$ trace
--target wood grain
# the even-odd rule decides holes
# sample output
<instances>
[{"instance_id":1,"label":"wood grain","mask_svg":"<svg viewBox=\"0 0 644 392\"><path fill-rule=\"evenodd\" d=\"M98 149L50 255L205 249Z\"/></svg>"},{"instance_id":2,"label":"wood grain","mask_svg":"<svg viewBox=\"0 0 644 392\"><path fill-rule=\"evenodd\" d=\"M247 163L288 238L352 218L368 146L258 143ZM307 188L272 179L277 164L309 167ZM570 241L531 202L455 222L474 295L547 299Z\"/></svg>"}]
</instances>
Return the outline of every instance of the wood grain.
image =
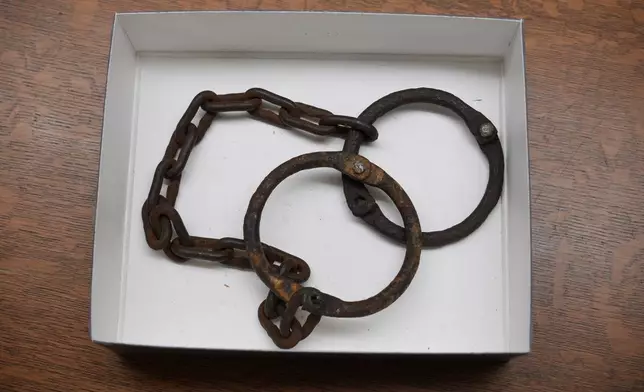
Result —
<instances>
[{"instance_id":1,"label":"wood grain","mask_svg":"<svg viewBox=\"0 0 644 392\"><path fill-rule=\"evenodd\" d=\"M454 0L446 1L380 0L240 0L220 1L166 0L133 2L128 0L0 0L0 391L260 390L265 391L383 390L490 391L644 391L644 104L644 2L640 0ZM114 11L207 9L353 10L358 11L427 13L525 18L528 78L534 252L533 327L533 354L515 359L504 365L440 363L411 358L358 359L207 357L166 355L121 357L88 341L88 323L93 219L106 66Z\"/></svg>"}]
</instances>

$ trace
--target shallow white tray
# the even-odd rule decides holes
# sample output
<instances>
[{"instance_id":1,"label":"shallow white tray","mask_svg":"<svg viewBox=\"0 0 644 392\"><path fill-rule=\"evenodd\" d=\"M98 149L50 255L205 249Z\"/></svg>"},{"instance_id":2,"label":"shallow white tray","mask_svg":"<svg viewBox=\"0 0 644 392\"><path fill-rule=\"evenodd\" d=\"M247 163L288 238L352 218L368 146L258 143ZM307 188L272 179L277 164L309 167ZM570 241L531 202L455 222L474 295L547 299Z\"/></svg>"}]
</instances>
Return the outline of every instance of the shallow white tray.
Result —
<instances>
[{"instance_id":1,"label":"shallow white tray","mask_svg":"<svg viewBox=\"0 0 644 392\"><path fill-rule=\"evenodd\" d=\"M139 209L147 195L154 170L182 113L197 92L208 89L220 93L241 92L256 86L338 113L356 116L371 102L395 90L423 86L447 90L486 115L498 127L506 155L506 185L502 200L481 228L459 243L436 250L425 250L414 283L396 303L378 314L360 319L325 319L294 351L382 353L521 353L530 350L530 241L528 159L521 21L381 14L209 12L122 14L116 16L107 89L97 208L92 297L92 338L98 342L152 346L241 350L277 350L257 321L257 307L268 291L253 273L199 263L176 264L145 245ZM273 192L262 218L262 240L301 257L313 267L308 285L348 300L357 300L375 294L391 280L401 265L404 247L385 240L350 213L344 201L339 172L320 168L291 177ZM443 229L461 221L477 206L487 182L487 161L458 116L429 105L414 105L392 112L376 122L381 137L371 145L364 145L360 152L394 177L409 193L419 213L424 231ZM300 131L280 129L242 115L221 115L215 120L203 141L195 148L185 170L176 207L192 235L208 237L242 236L242 222L252 191L275 166L305 152L341 150L343 140L314 138ZM382 210L395 221L401 222L393 204L380 196Z\"/></svg>"}]
</instances>

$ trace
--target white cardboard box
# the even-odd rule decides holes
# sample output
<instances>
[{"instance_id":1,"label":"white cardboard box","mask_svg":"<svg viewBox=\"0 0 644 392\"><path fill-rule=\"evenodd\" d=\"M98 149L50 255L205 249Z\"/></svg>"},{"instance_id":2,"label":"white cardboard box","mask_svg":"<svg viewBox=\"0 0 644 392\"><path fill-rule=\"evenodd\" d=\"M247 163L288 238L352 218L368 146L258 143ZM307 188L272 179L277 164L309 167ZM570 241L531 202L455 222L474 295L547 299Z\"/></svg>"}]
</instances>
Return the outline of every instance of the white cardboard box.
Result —
<instances>
[{"instance_id":1,"label":"white cardboard box","mask_svg":"<svg viewBox=\"0 0 644 392\"><path fill-rule=\"evenodd\" d=\"M448 90L487 116L498 127L506 158L506 184L501 201L482 227L462 242L436 250L424 250L417 276L402 297L383 312L361 319L323 319L314 333L293 351L352 353L526 353L530 347L530 283L531 257L529 172L522 21L420 15L284 12L186 12L116 14L114 25L105 104L96 216L91 305L91 338L99 343L226 350L277 351L256 319L257 307L268 291L254 273L195 263L176 264L146 246L139 214L154 172L177 122L195 94L207 89L220 93L241 92L256 86L342 114L356 116L373 101L396 90L422 86ZM401 264L405 248L384 239L350 213L343 198L339 172L320 168L290 177L272 195L262 218L262 240L301 257L313 267L309 285L350 301L374 295L392 279ZM445 228L461 221L478 203L487 182L487 162L460 119L446 111L423 105L396 110L376 122L381 138L360 152L397 179L412 197L425 231ZM343 139L314 139L301 132L280 129L244 116L219 116L193 153L185 170L177 206L191 234L206 237L242 236L242 222L251 194L266 174L289 158L307 152L342 149ZM391 202L381 201L384 212L394 220L401 221Z\"/></svg>"}]
</instances>

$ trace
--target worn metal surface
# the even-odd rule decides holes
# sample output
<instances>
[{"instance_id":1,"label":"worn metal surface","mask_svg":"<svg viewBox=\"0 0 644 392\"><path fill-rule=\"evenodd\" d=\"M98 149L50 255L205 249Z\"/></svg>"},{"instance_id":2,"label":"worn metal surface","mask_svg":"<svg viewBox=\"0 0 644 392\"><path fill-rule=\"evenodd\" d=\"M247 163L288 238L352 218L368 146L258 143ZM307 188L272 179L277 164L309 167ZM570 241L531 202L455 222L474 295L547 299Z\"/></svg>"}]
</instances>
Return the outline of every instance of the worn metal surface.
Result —
<instances>
[{"instance_id":1,"label":"worn metal surface","mask_svg":"<svg viewBox=\"0 0 644 392\"><path fill-rule=\"evenodd\" d=\"M294 317L302 301L301 295L296 301L292 300L287 303L279 298L274 292L269 291L267 297L260 305L258 309L258 316L260 324L277 347L284 349L292 348L302 340L308 337L321 320L321 315L309 314L306 319L303 325ZM291 276L297 266L288 261L280 265L279 275L286 277L301 283L305 281L308 277L301 276L292 278ZM281 317L278 328L272 321Z\"/></svg>"},{"instance_id":2,"label":"worn metal surface","mask_svg":"<svg viewBox=\"0 0 644 392\"><path fill-rule=\"evenodd\" d=\"M244 220L244 234L249 258L257 275L278 297L287 303L287 309L290 300L300 302L303 309L317 315L335 317L361 317L373 314L387 307L403 294L411 282L418 268L422 244L420 223L412 202L401 186L379 167L358 155L341 152L318 152L298 156L284 163L272 171L261 183L251 198ZM401 214L405 226L406 253L400 270L391 283L376 295L361 301L345 301L311 287L303 287L301 283L274 273L264 253L259 234L259 224L262 211L271 193L283 180L298 172L319 167L333 168L355 180L381 189L390 197ZM286 330L290 325L282 326L282 330Z\"/></svg>"},{"instance_id":3,"label":"worn metal surface","mask_svg":"<svg viewBox=\"0 0 644 392\"><path fill-rule=\"evenodd\" d=\"M504 153L496 129L489 119L452 94L444 91L430 88L416 88L394 92L376 101L363 111L358 118L360 122L371 125L379 118L397 107L413 103L427 103L441 106L450 109L463 119L467 127L475 138L489 165L489 178L483 197L472 213L460 223L443 230L423 233L423 247L439 247L453 243L466 237L480 227L497 204L502 192L504 180ZM364 184L354 180L349 176L343 175L343 185L346 201L353 215L360 218L383 234L402 243L405 243L405 231L385 216ZM363 141L367 140L364 133L352 128L348 132L343 151L350 153L357 154Z\"/></svg>"}]
</instances>

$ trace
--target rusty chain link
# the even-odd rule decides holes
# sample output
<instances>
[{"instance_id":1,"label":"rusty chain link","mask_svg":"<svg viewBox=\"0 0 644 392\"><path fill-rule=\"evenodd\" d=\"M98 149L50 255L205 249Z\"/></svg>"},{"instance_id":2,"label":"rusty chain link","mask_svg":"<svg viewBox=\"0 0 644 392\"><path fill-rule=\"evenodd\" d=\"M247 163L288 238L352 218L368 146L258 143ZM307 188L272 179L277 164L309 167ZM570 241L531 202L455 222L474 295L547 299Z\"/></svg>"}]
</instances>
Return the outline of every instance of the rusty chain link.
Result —
<instances>
[{"instance_id":1,"label":"rusty chain link","mask_svg":"<svg viewBox=\"0 0 644 392\"><path fill-rule=\"evenodd\" d=\"M289 349L295 346L302 340L309 336L313 330L321 320L321 316L313 314L308 315L303 326L295 317L296 310L302 305L303 297L299 296L298 298L287 303L279 298L274 292L269 291L267 297L260 305L258 309L258 317L260 324L277 347L284 349ZM293 270L298 267L291 262L287 262L282 264L278 275L302 283L307 280L302 277L292 278ZM279 328L272 321L280 317Z\"/></svg>"}]
</instances>

